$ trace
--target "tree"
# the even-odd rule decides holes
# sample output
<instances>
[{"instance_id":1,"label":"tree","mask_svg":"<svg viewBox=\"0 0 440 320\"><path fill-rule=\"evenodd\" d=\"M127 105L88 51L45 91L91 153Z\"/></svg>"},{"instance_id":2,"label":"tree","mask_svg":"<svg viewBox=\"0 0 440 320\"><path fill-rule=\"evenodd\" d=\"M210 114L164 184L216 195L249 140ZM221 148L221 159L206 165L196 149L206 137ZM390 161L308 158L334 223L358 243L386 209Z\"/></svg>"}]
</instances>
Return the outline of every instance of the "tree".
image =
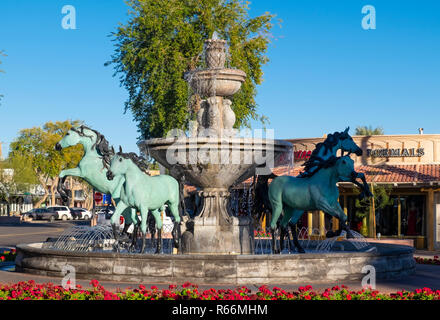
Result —
<instances>
[{"instance_id":1,"label":"tree","mask_svg":"<svg viewBox=\"0 0 440 320\"><path fill-rule=\"evenodd\" d=\"M51 194L51 203L55 205L55 191L59 180L58 175L61 170L68 167L75 167L79 162L83 154L82 146L79 145L64 149L60 152L55 150L55 145L73 125L79 125L80 121L65 121L63 122L48 122L42 127L37 127L21 130L18 137L11 143L9 158L13 161L19 161L19 159L25 159L29 163L33 170L34 176L44 188L45 193L42 199L40 199L36 205L38 208ZM50 182L50 189L47 187Z\"/></svg>"},{"instance_id":2,"label":"tree","mask_svg":"<svg viewBox=\"0 0 440 320\"><path fill-rule=\"evenodd\" d=\"M130 18L125 25L120 25L112 35L116 44L116 49L107 65L114 64L115 75L120 75L120 83L128 90L129 96L125 104L125 111L131 110L142 138L163 137L170 130L176 128L187 130L189 122L188 111L190 91L183 77L185 72L200 67L204 41L212 36L215 30L229 45L229 65L240 69L246 72L247 78L241 89L233 98L233 108L237 119L235 128L249 127L251 119L265 121L266 117L257 114L257 106L255 100L256 86L262 82L262 66L269 61L265 54L269 41L269 33L274 15L267 13L251 19L248 14L248 3L240 0L128 0Z\"/></svg>"},{"instance_id":3,"label":"tree","mask_svg":"<svg viewBox=\"0 0 440 320\"><path fill-rule=\"evenodd\" d=\"M390 195L392 188L390 185L378 185L374 184L373 196L375 204L375 210L382 210L387 206L392 204L393 202ZM356 216L361 219L368 216L372 203L372 199L368 198L364 198L363 200L356 199L355 205L357 210L356 211Z\"/></svg>"},{"instance_id":4,"label":"tree","mask_svg":"<svg viewBox=\"0 0 440 320\"><path fill-rule=\"evenodd\" d=\"M370 125L371 126L359 126L356 128L355 135L365 136L378 135L383 135L384 133L384 131L382 127L378 127L374 128Z\"/></svg>"},{"instance_id":5,"label":"tree","mask_svg":"<svg viewBox=\"0 0 440 320\"><path fill-rule=\"evenodd\" d=\"M7 204L7 208L8 214L10 210L11 197L17 194L22 193L29 192L31 185L35 184L37 181L30 165L26 158L21 157L17 157L13 159L7 159L0 162L0 202L3 202Z\"/></svg>"}]
</instances>

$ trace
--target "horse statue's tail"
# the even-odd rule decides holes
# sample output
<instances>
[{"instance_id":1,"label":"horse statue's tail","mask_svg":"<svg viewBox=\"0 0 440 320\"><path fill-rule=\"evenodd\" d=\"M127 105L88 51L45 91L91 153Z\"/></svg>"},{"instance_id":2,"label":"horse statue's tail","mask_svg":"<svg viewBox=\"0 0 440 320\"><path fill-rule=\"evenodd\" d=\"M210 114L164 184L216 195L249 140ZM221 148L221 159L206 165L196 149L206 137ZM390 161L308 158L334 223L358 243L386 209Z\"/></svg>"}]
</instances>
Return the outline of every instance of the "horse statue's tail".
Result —
<instances>
[{"instance_id":1,"label":"horse statue's tail","mask_svg":"<svg viewBox=\"0 0 440 320\"><path fill-rule=\"evenodd\" d=\"M272 211L271 228L276 230L276 225L279 218L283 209L282 196L284 185L288 176L280 176L272 181L272 182L269 186L268 192L268 196Z\"/></svg>"},{"instance_id":2,"label":"horse statue's tail","mask_svg":"<svg viewBox=\"0 0 440 320\"><path fill-rule=\"evenodd\" d=\"M186 214L186 210L184 192L184 184L181 179L179 182L179 214L181 218Z\"/></svg>"}]
</instances>

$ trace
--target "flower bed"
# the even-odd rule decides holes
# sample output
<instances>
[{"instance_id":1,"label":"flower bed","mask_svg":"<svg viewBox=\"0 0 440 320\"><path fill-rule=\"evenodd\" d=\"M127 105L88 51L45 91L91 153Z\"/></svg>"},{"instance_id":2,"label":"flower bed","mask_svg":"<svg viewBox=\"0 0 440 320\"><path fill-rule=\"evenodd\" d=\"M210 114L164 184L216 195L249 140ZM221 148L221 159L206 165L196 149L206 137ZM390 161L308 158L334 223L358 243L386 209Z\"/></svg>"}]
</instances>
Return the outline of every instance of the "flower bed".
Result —
<instances>
[{"instance_id":1,"label":"flower bed","mask_svg":"<svg viewBox=\"0 0 440 320\"><path fill-rule=\"evenodd\" d=\"M277 287L270 289L266 286L261 286L258 291L254 293L245 286L234 289L218 290L212 288L207 290L199 290L198 286L187 282L181 286L171 285L166 289L158 289L155 285L148 289L141 284L138 289L130 289L114 292L108 291L95 280L90 281L92 289L84 289L78 285L73 289L65 289L52 283L38 284L32 280L27 282L21 282L11 285L0 285L0 300L440 300L440 290L434 291L428 288L418 289L413 292L402 291L390 294L385 294L370 290L352 291L345 287L336 286L320 292L313 290L312 286L300 287L297 291L289 292Z\"/></svg>"},{"instance_id":2,"label":"flower bed","mask_svg":"<svg viewBox=\"0 0 440 320\"><path fill-rule=\"evenodd\" d=\"M271 233L264 230L254 230L254 237L257 238L270 238L272 237Z\"/></svg>"},{"instance_id":3,"label":"flower bed","mask_svg":"<svg viewBox=\"0 0 440 320\"><path fill-rule=\"evenodd\" d=\"M0 262L14 261L16 256L16 251L15 249L11 249L11 250L4 251L1 253L0 254Z\"/></svg>"},{"instance_id":4,"label":"flower bed","mask_svg":"<svg viewBox=\"0 0 440 320\"><path fill-rule=\"evenodd\" d=\"M439 265L440 265L440 261L439 256L434 256L434 258L432 259L427 258L415 257L416 264L417 263L422 264Z\"/></svg>"}]
</instances>

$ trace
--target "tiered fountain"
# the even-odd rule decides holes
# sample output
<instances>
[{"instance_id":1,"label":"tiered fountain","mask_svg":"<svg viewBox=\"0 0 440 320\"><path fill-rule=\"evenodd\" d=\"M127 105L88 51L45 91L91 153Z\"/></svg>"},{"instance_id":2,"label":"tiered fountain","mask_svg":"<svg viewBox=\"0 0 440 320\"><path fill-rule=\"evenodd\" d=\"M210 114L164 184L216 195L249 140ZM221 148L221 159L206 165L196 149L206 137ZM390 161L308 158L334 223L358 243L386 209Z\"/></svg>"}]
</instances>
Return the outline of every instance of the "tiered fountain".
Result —
<instances>
[{"instance_id":1,"label":"tiered fountain","mask_svg":"<svg viewBox=\"0 0 440 320\"><path fill-rule=\"evenodd\" d=\"M231 107L232 101L227 98L233 96L240 88L247 75L241 70L225 68L226 54L226 41L217 39L205 40L205 60L207 68L186 73L185 77L195 94L202 98L199 108L196 110L197 122L191 138L184 136L143 141L139 145L141 151L152 156L161 164L170 170L171 175L179 179L184 177L187 182L199 188L199 193L204 203L194 220L193 242L186 246L188 253L220 254L253 254L253 232L251 216L234 217L228 209L229 188L234 184L240 183L253 175L257 166L266 166L267 174L271 174L270 167L276 164L282 155L292 155L292 145L285 141L269 139L239 138L233 128L235 123L235 115Z\"/></svg>"}]
</instances>

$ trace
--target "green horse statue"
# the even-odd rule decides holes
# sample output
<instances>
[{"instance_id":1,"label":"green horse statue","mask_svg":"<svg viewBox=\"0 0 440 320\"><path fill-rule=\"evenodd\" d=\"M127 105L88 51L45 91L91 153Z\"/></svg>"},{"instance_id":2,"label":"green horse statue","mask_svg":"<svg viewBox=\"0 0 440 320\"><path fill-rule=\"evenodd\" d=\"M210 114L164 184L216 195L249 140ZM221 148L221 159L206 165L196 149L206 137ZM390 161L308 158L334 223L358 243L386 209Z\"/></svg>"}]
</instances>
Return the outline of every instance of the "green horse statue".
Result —
<instances>
[{"instance_id":1,"label":"green horse statue","mask_svg":"<svg viewBox=\"0 0 440 320\"><path fill-rule=\"evenodd\" d=\"M125 178L121 176L111 181L108 180L106 175L109 168L111 159L114 155L114 150L109 148L109 144L105 137L97 131L83 125L76 127L72 127L60 141L55 146L56 150L60 151L64 148L80 144L84 147L84 155L76 168L62 170L59 175L60 179L58 186L58 191L64 202L68 199L67 193L63 188L65 180L67 176L74 176L82 178L86 181L96 190L102 193L110 194L117 205L120 201L120 191ZM130 224L138 222L132 219L136 213L134 209L128 208L123 213L125 221L124 233L126 232Z\"/></svg>"},{"instance_id":2,"label":"green horse statue","mask_svg":"<svg viewBox=\"0 0 440 320\"><path fill-rule=\"evenodd\" d=\"M162 225L161 212L165 210L165 205L168 206L174 218L174 226L173 233L178 232L181 220L179 212L180 194L180 187L178 181L172 177L167 175L149 176L140 169L140 159L135 153L123 153L121 149L111 160L110 168L107 172L107 178L111 181L123 177L123 185L120 194L120 201L111 219L111 221L116 239L118 235L116 228L120 215L126 208L131 207L137 208L141 214L141 222L140 227L142 234L142 242L141 253L145 251L148 212L151 211L156 221L156 226L160 239ZM157 246L156 253L160 253L161 247L160 241L157 241ZM172 238L176 238L175 233Z\"/></svg>"},{"instance_id":3,"label":"green horse statue","mask_svg":"<svg viewBox=\"0 0 440 320\"><path fill-rule=\"evenodd\" d=\"M270 185L268 194L272 209L272 217L270 226L273 236L272 240L275 254L280 252L276 243L275 233L277 228L277 222L280 217L282 212L284 212L280 225L282 231L286 229L289 222L295 225L305 211L321 210L337 218L341 221L341 228L349 233L349 229L347 223L347 217L338 202L339 194L339 190L335 183L342 181L351 181L354 170L354 162L349 156L337 157L332 161L328 161L326 166L321 168L309 177L302 178L287 176L280 176L274 179ZM300 253L305 253L304 249L299 244L294 228L292 228L294 243Z\"/></svg>"}]
</instances>

